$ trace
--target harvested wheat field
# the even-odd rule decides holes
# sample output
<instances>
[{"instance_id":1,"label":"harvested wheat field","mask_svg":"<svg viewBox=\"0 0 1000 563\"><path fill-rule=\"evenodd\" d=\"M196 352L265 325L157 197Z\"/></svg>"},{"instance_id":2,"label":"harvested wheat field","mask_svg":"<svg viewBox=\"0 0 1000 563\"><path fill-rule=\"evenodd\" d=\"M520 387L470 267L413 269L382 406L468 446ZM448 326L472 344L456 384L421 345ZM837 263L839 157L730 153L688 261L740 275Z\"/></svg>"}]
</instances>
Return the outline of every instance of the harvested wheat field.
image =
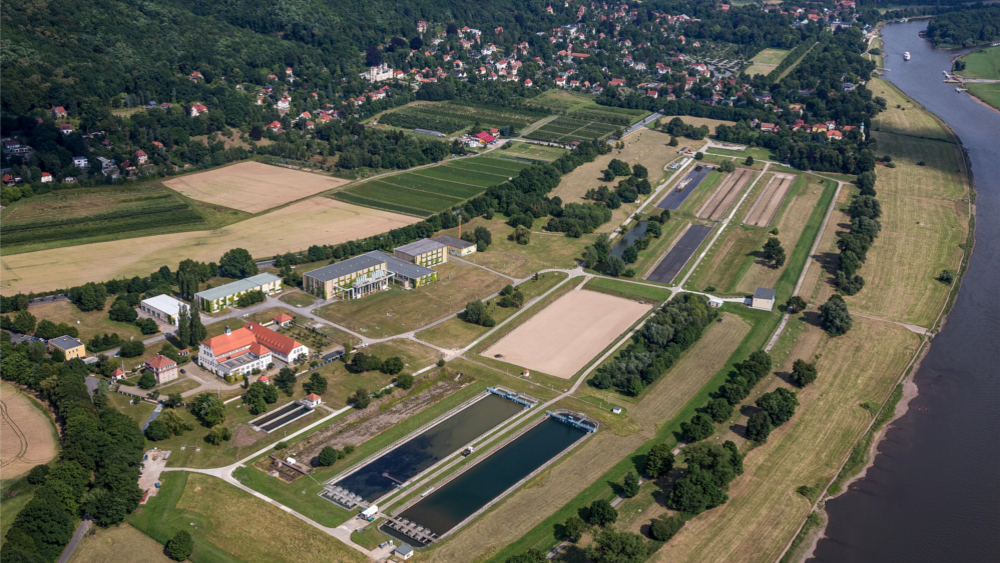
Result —
<instances>
[{"instance_id":1,"label":"harvested wheat field","mask_svg":"<svg viewBox=\"0 0 1000 563\"><path fill-rule=\"evenodd\" d=\"M786 174L774 174L757 199L744 220L745 224L764 227L769 225L788 191L796 179L796 175Z\"/></svg>"},{"instance_id":2,"label":"harvested wheat field","mask_svg":"<svg viewBox=\"0 0 1000 563\"><path fill-rule=\"evenodd\" d=\"M303 250L314 244L336 244L381 233L417 222L418 218L357 206L327 198L318 197L297 203L279 210L211 231L180 233L81 245L68 252L63 248L1 257L3 293L46 291L76 286L87 282L149 274L165 264L174 269L184 259L215 262L230 248L243 247L256 257L270 256L280 253Z\"/></svg>"},{"instance_id":3,"label":"harvested wheat field","mask_svg":"<svg viewBox=\"0 0 1000 563\"><path fill-rule=\"evenodd\" d=\"M740 168L725 178L719 187L697 213L698 217L720 220L750 180L754 174L754 169Z\"/></svg>"},{"instance_id":4,"label":"harvested wheat field","mask_svg":"<svg viewBox=\"0 0 1000 563\"><path fill-rule=\"evenodd\" d=\"M652 308L652 304L643 304L630 300L588 290L576 290L562 297L488 349L482 354L491 357L500 353L504 361L565 379L570 378L616 338L644 314Z\"/></svg>"},{"instance_id":5,"label":"harvested wheat field","mask_svg":"<svg viewBox=\"0 0 1000 563\"><path fill-rule=\"evenodd\" d=\"M269 165L260 162L247 161L232 165L171 179L162 183L190 198L257 214L268 209L344 185L348 180Z\"/></svg>"},{"instance_id":6,"label":"harvested wheat field","mask_svg":"<svg viewBox=\"0 0 1000 563\"><path fill-rule=\"evenodd\" d=\"M44 464L52 460L57 454L57 435L53 424L49 417L38 407L32 403L29 397L13 386L2 384L0 388L0 407L3 413L0 422L0 465L4 479L16 478L26 473L35 465Z\"/></svg>"}]
</instances>

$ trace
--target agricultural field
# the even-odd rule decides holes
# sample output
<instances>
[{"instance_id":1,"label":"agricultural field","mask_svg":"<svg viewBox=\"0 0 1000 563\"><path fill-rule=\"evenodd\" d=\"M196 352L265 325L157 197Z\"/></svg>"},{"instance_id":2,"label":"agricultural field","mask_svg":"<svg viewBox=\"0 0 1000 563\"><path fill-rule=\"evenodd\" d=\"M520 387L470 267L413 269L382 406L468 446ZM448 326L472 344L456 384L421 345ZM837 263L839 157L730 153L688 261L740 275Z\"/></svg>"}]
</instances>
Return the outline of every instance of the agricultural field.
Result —
<instances>
[{"instance_id":1,"label":"agricultural field","mask_svg":"<svg viewBox=\"0 0 1000 563\"><path fill-rule=\"evenodd\" d=\"M441 165L388 176L354 185L328 196L345 202L423 217L448 209L482 193L486 188L502 183L531 164L525 162L488 156L453 160Z\"/></svg>"},{"instance_id":2,"label":"agricultural field","mask_svg":"<svg viewBox=\"0 0 1000 563\"><path fill-rule=\"evenodd\" d=\"M485 357L501 356L503 361L565 379L569 379L590 361L596 352L603 349L652 308L652 304L645 304L601 293L577 289L564 296L538 313L483 353Z\"/></svg>"},{"instance_id":3,"label":"agricultural field","mask_svg":"<svg viewBox=\"0 0 1000 563\"><path fill-rule=\"evenodd\" d=\"M469 323L457 317L455 317L418 333L416 337L422 340L447 349L459 349L471 343L489 331L489 328ZM493 317L499 324L514 314L530 305L531 300L543 294L567 278L567 274L560 272L550 272L539 275L538 281L530 280L517 286L524 296L525 302L521 309L500 307L496 305L496 298L484 302Z\"/></svg>"},{"instance_id":4,"label":"agricultural field","mask_svg":"<svg viewBox=\"0 0 1000 563\"><path fill-rule=\"evenodd\" d=\"M55 249L1 257L2 277L0 285L5 293L46 291L79 285L89 281L97 281L148 274L164 265L175 269L182 259L215 262L229 249L242 246L255 256L270 256L288 251L304 249L313 244L336 244L381 233L417 222L417 218L354 205L318 196L266 214L215 230L144 237L141 246L129 240L81 245L71 252Z\"/></svg>"},{"instance_id":5,"label":"agricultural field","mask_svg":"<svg viewBox=\"0 0 1000 563\"><path fill-rule=\"evenodd\" d=\"M979 49L964 56L959 59L966 63L966 69L955 74L970 78L989 79L996 80L1000 79L1000 47L990 47L983 49Z\"/></svg>"},{"instance_id":6,"label":"agricultural field","mask_svg":"<svg viewBox=\"0 0 1000 563\"><path fill-rule=\"evenodd\" d=\"M233 208L250 213L257 213L344 185L349 181L321 174L310 173L251 161L245 161L230 165L166 180L162 184L192 199Z\"/></svg>"},{"instance_id":7,"label":"agricultural field","mask_svg":"<svg viewBox=\"0 0 1000 563\"><path fill-rule=\"evenodd\" d=\"M692 520L667 544L650 561L704 561L704 553L713 553L713 559L729 561L775 561L811 509L811 503L795 491L802 485L823 487L839 470L841 464L865 429L872 416L858 405L869 400L880 403L888 396L917 348L919 337L902 327L856 317L854 328L845 335L834 339L827 337L815 326L808 325L778 374L787 374L794 359L819 357L817 381L797 394L800 403L792 420L773 432L766 444L749 452L744 462L745 474L735 480L728 491L730 499L724 506L705 512ZM777 377L770 377L761 382L749 402L764 392L785 384ZM734 437L729 429L724 429L720 440ZM746 417L737 414L734 422L738 427ZM789 335L801 334L801 330L790 330Z\"/></svg>"},{"instance_id":8,"label":"agricultural field","mask_svg":"<svg viewBox=\"0 0 1000 563\"><path fill-rule=\"evenodd\" d=\"M540 141L567 144L576 141L580 142L606 138L619 129L625 129L629 125L615 125L602 120L597 120L583 113L582 118L560 116L525 135L526 138Z\"/></svg>"},{"instance_id":9,"label":"agricultural field","mask_svg":"<svg viewBox=\"0 0 1000 563\"><path fill-rule=\"evenodd\" d=\"M952 288L933 279L944 269L957 270L964 254L959 246L967 241L969 226L969 207L964 162L959 145L880 131L875 133L881 152L892 155L896 168L879 167L876 188L882 207L882 231L869 252L867 261L858 273L866 279L866 287L855 296L845 298L851 310L882 318L929 327L934 323ZM924 127L923 111L899 111L892 102L883 114L904 127L912 113L918 128Z\"/></svg>"},{"instance_id":10,"label":"agricultural field","mask_svg":"<svg viewBox=\"0 0 1000 563\"><path fill-rule=\"evenodd\" d=\"M516 141L512 141L505 144L501 150L492 152L491 156L496 158L507 159L526 159L534 161L539 161L552 162L568 152L564 149Z\"/></svg>"},{"instance_id":11,"label":"agricultural field","mask_svg":"<svg viewBox=\"0 0 1000 563\"><path fill-rule=\"evenodd\" d=\"M48 463L57 455L58 436L53 422L46 411L36 401L13 386L3 382L0 386L0 403L4 407L0 421L0 467L2 467L3 479L14 479L23 475L36 465Z\"/></svg>"},{"instance_id":12,"label":"agricultural field","mask_svg":"<svg viewBox=\"0 0 1000 563\"><path fill-rule=\"evenodd\" d=\"M619 159L631 165L643 164L649 171L649 180L655 190L660 181L665 165L673 161L677 155L676 148L667 146L670 136L658 131L644 129L624 139L625 149L615 150L608 154L599 156L592 162L581 165L571 172L563 176L558 186L550 193L548 197L560 197L564 203L584 203L587 190L596 189L603 185L613 188L622 177L610 183L603 181L603 171L613 159ZM597 228L595 232L611 232L619 227L623 221L635 211L647 196L640 196L640 200L630 204L625 204L613 211L611 220Z\"/></svg>"},{"instance_id":13,"label":"agricultural field","mask_svg":"<svg viewBox=\"0 0 1000 563\"><path fill-rule=\"evenodd\" d=\"M761 51L755 56L750 61L756 64L778 65L785 59L791 50L774 48L768 48Z\"/></svg>"},{"instance_id":14,"label":"agricultural field","mask_svg":"<svg viewBox=\"0 0 1000 563\"><path fill-rule=\"evenodd\" d=\"M462 310L468 302L485 297L499 291L509 281L480 267L455 261L451 261L437 266L438 281L414 290L405 290L397 286L362 299L335 302L315 310L314 313L332 322L374 338L379 338L416 330L432 322Z\"/></svg>"},{"instance_id":15,"label":"agricultural field","mask_svg":"<svg viewBox=\"0 0 1000 563\"><path fill-rule=\"evenodd\" d=\"M97 534L84 536L74 552L68 563L172 563L171 559L164 554L164 546L128 524L106 528L94 528Z\"/></svg>"},{"instance_id":16,"label":"agricultural field","mask_svg":"<svg viewBox=\"0 0 1000 563\"><path fill-rule=\"evenodd\" d=\"M364 556L288 513L215 477L181 472L162 474L163 486L159 494L151 499L145 508L129 517L129 523L163 544L179 529L189 530L194 538L195 548L192 557L195 561L241 561L251 563L292 560L304 563L337 560L342 562L363 561ZM248 515L253 515L253 522L266 522L268 525L248 525Z\"/></svg>"},{"instance_id":17,"label":"agricultural field","mask_svg":"<svg viewBox=\"0 0 1000 563\"><path fill-rule=\"evenodd\" d=\"M506 108L489 108L455 102L414 102L396 110L382 114L378 122L406 129L425 129L450 134L463 130L478 123L484 128L502 128L508 126L517 131L547 116L547 112Z\"/></svg>"},{"instance_id":18,"label":"agricultural field","mask_svg":"<svg viewBox=\"0 0 1000 563\"><path fill-rule=\"evenodd\" d=\"M529 100L530 105L540 107L552 111L553 113L562 114L582 106L594 104L594 97L586 94L570 90L554 89L550 89L542 94Z\"/></svg>"},{"instance_id":19,"label":"agricultural field","mask_svg":"<svg viewBox=\"0 0 1000 563\"><path fill-rule=\"evenodd\" d=\"M44 249L78 245L97 241L139 237L165 233L213 228L244 219L247 215L231 209L215 208L193 202L170 190L160 187L147 186L135 188L116 187L110 188L82 188L56 191L15 202L0 214L0 237L4 238L4 256Z\"/></svg>"}]
</instances>

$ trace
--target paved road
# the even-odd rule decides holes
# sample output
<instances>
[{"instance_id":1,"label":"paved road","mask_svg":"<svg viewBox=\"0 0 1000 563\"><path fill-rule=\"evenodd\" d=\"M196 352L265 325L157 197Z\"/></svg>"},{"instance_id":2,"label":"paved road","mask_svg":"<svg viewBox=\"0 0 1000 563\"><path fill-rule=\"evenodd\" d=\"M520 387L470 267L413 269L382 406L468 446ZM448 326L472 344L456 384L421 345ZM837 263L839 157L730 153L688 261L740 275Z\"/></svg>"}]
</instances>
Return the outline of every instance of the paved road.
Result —
<instances>
[{"instance_id":1,"label":"paved road","mask_svg":"<svg viewBox=\"0 0 1000 563\"><path fill-rule=\"evenodd\" d=\"M66 563L71 557L77 546L87 532L92 526L93 522L89 519L83 519L77 527L70 541L65 548L57 562L58 563Z\"/></svg>"},{"instance_id":2,"label":"paved road","mask_svg":"<svg viewBox=\"0 0 1000 563\"><path fill-rule=\"evenodd\" d=\"M654 113L633 125L631 126L623 133L622 138L631 134L641 129L645 128L648 124L653 122L657 119L665 117L664 113L658 112L654 112Z\"/></svg>"}]
</instances>

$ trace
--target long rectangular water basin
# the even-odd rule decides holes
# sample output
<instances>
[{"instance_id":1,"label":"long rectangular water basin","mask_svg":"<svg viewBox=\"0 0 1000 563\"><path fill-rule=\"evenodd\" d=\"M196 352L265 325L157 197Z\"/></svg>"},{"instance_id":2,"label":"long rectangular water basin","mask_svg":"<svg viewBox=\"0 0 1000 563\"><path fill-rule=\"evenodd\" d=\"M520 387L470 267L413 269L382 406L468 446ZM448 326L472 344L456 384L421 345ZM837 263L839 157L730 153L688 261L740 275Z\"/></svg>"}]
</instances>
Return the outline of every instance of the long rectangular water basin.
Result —
<instances>
[{"instance_id":1,"label":"long rectangular water basin","mask_svg":"<svg viewBox=\"0 0 1000 563\"><path fill-rule=\"evenodd\" d=\"M585 430L550 417L546 419L480 462L402 512L399 517L422 527L440 537L454 528L513 486L588 434Z\"/></svg>"},{"instance_id":2,"label":"long rectangular water basin","mask_svg":"<svg viewBox=\"0 0 1000 563\"><path fill-rule=\"evenodd\" d=\"M525 407L513 401L491 394L472 404L367 464L333 484L359 496L367 502L371 502L390 492L398 485L407 481L521 411Z\"/></svg>"}]
</instances>

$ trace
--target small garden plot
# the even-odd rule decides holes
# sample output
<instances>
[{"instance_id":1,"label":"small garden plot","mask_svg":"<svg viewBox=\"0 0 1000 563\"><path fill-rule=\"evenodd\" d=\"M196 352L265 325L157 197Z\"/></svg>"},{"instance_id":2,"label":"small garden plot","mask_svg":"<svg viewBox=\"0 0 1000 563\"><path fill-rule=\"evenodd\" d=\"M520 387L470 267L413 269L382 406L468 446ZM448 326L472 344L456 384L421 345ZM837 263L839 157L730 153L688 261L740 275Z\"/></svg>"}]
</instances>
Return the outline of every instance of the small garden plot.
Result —
<instances>
[{"instance_id":1,"label":"small garden plot","mask_svg":"<svg viewBox=\"0 0 1000 563\"><path fill-rule=\"evenodd\" d=\"M642 304L631 300L586 290L578 290L570 292L517 328L482 354L488 357L493 357L499 354L504 361L565 379L571 378L597 354L652 308L652 304Z\"/></svg>"},{"instance_id":2,"label":"small garden plot","mask_svg":"<svg viewBox=\"0 0 1000 563\"><path fill-rule=\"evenodd\" d=\"M606 137L621 127L600 122L583 120L561 116L526 135L527 138L542 141L568 143L566 142L591 140Z\"/></svg>"},{"instance_id":3,"label":"small garden plot","mask_svg":"<svg viewBox=\"0 0 1000 563\"><path fill-rule=\"evenodd\" d=\"M546 112L530 110L498 109L454 102L424 103L414 104L381 116L380 122L399 127L413 129L417 128L428 129L449 134L473 125L477 122L483 127L501 128L505 126L510 126L516 129L523 128L547 116Z\"/></svg>"},{"instance_id":4,"label":"small garden plot","mask_svg":"<svg viewBox=\"0 0 1000 563\"><path fill-rule=\"evenodd\" d=\"M647 114L646 110L621 110L617 108L611 108L599 106L592 106L572 112L571 116L576 119L594 121L616 126L627 127Z\"/></svg>"}]
</instances>

